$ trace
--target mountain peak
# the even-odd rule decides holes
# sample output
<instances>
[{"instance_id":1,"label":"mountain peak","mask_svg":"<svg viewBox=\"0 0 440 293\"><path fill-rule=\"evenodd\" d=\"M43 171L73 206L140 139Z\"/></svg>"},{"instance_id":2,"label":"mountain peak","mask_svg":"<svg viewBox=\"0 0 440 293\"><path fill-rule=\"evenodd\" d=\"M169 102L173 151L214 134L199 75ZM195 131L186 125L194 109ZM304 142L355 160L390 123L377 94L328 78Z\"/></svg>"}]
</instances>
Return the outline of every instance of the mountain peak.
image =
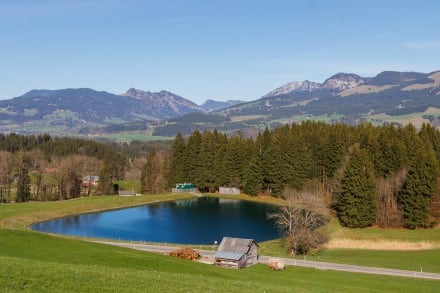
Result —
<instances>
[{"instance_id":1,"label":"mountain peak","mask_svg":"<svg viewBox=\"0 0 440 293\"><path fill-rule=\"evenodd\" d=\"M323 84L322 83L322 88L329 89L333 89L340 90L340 91L348 89L353 88L362 84L365 82L363 78L358 75L349 73L338 73L325 80Z\"/></svg>"},{"instance_id":2,"label":"mountain peak","mask_svg":"<svg viewBox=\"0 0 440 293\"><path fill-rule=\"evenodd\" d=\"M148 91L140 90L141 89L130 88L124 93L120 95L122 96L126 96L131 97L136 99L140 99L143 97L152 95L154 93L152 93Z\"/></svg>"},{"instance_id":3,"label":"mountain peak","mask_svg":"<svg viewBox=\"0 0 440 293\"><path fill-rule=\"evenodd\" d=\"M182 98L177 95L168 91L164 90L162 90L158 92L153 92L141 90L140 89L130 88L124 93L120 95L122 96L126 96L138 99L150 98L154 96L162 96L160 97L169 96L177 97Z\"/></svg>"},{"instance_id":4,"label":"mountain peak","mask_svg":"<svg viewBox=\"0 0 440 293\"><path fill-rule=\"evenodd\" d=\"M298 81L290 82L280 87L279 87L265 95L263 98L265 97L281 95L290 93L295 92L310 92L315 90L319 88L321 84L317 83L306 80L304 81Z\"/></svg>"},{"instance_id":5,"label":"mountain peak","mask_svg":"<svg viewBox=\"0 0 440 293\"><path fill-rule=\"evenodd\" d=\"M132 96L136 95L140 92L142 91L140 90L138 90L134 88L131 88L129 89L124 93L120 95L125 96Z\"/></svg>"}]
</instances>

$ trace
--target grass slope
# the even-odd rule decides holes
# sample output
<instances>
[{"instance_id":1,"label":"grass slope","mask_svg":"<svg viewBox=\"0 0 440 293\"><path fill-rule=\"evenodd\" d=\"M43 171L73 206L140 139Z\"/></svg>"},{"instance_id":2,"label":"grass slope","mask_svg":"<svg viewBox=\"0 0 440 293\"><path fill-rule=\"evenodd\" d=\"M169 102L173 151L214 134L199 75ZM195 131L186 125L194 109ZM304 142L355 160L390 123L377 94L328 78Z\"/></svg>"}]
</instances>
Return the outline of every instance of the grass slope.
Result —
<instances>
[{"instance_id":1,"label":"grass slope","mask_svg":"<svg viewBox=\"0 0 440 293\"><path fill-rule=\"evenodd\" d=\"M240 291L300 292L321 291L329 292L400 291L435 292L439 289L439 282L435 281L328 271L294 267L288 267L284 272L272 272L262 264L243 270L236 271L172 258L166 256L88 242L82 240L48 235L31 231L26 228L32 223L56 217L107 209L112 209L160 201L194 197L190 195L165 194L152 196L126 197L103 196L56 202L30 203L0 205L0 285L0 290L4 292L13 291L73 291L77 292L122 291L186 291L190 292L221 291L235 292ZM329 249L307 259L418 270L421 264L424 271L440 272L440 265L438 261L440 250L403 252L338 249ZM384 237L389 234L379 229L363 230L344 230L333 222L330 228L335 237L371 238ZM425 237L432 240L436 240L438 229L416 232L396 231L392 239L400 239ZM280 239L260 244L260 254L273 255L286 255ZM269 198L259 198L260 201L269 202ZM238 198L250 200L246 196Z\"/></svg>"},{"instance_id":2,"label":"grass slope","mask_svg":"<svg viewBox=\"0 0 440 293\"><path fill-rule=\"evenodd\" d=\"M193 198L193 195L185 194L162 194L160 195L139 196L133 197L109 196L89 197L63 201L47 202L31 202L16 204L8 204L0 205L0 228L7 228L26 229L33 223L50 219L83 213L87 213L102 210L116 209L126 207L139 205L162 201L181 199Z\"/></svg>"},{"instance_id":3,"label":"grass slope","mask_svg":"<svg viewBox=\"0 0 440 293\"><path fill-rule=\"evenodd\" d=\"M108 292L142 292L183 292L204 292L209 291L220 292L294 292L308 292L312 291L339 292L404 291L435 292L439 285L439 281L420 280L348 273L291 267L281 272L272 271L263 265L259 265L243 270L230 270L189 261L181 260L157 254L148 253L72 239L61 238L29 231L1 229L0 234L0 288L3 292L12 291L31 291Z\"/></svg>"}]
</instances>

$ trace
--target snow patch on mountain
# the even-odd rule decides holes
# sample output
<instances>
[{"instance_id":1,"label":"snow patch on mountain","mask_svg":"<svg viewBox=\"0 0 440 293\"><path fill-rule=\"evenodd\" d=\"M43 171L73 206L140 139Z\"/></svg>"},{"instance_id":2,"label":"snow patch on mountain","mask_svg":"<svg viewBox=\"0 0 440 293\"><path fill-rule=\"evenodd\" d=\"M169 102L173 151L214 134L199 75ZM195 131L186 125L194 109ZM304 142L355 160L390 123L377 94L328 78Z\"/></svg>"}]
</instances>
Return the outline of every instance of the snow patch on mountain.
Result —
<instances>
[{"instance_id":1,"label":"snow patch on mountain","mask_svg":"<svg viewBox=\"0 0 440 293\"><path fill-rule=\"evenodd\" d=\"M288 83L270 92L264 96L262 98L267 97L281 95L290 93L295 92L311 92L315 90L320 88L320 84L318 83L306 80L304 81L297 81Z\"/></svg>"}]
</instances>

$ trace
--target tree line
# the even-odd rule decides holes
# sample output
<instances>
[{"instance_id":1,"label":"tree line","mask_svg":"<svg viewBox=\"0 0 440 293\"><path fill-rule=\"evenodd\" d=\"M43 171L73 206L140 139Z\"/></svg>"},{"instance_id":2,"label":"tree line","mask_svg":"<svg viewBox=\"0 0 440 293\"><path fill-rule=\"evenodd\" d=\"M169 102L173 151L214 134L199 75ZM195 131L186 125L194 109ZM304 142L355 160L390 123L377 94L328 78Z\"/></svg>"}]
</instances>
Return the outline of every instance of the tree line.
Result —
<instances>
[{"instance_id":1,"label":"tree line","mask_svg":"<svg viewBox=\"0 0 440 293\"><path fill-rule=\"evenodd\" d=\"M377 126L368 123L357 126L349 126L342 124L329 124L308 121L301 124L286 125L272 130L266 129L255 138L245 137L239 133L230 137L216 131L193 132L186 138L179 134L174 139L170 152L167 156L161 155L161 160L154 151L150 153L141 178L142 191L156 191L164 186L171 187L175 183L192 182L203 192L216 192L221 185L240 188L245 194L254 195L263 194L276 197L281 196L286 189L301 190L311 184L318 185L323 195L327 197L330 205L336 211L341 223L348 227L365 227L375 224L386 227L392 226L412 228L433 226L440 217L440 197L438 189L440 150L440 132L427 123L419 131L411 124L404 127L398 127L393 125Z\"/></svg>"},{"instance_id":2,"label":"tree line","mask_svg":"<svg viewBox=\"0 0 440 293\"><path fill-rule=\"evenodd\" d=\"M11 201L22 202L33 200L56 200L76 198L82 195L99 194L110 194L113 190L113 180L123 179L127 161L125 156L117 152L112 148L105 144L88 140L53 137L47 134L35 135L20 135L12 133L8 135L0 134L0 202L7 202ZM86 175L99 175L101 183L98 188L82 188L82 178Z\"/></svg>"}]
</instances>

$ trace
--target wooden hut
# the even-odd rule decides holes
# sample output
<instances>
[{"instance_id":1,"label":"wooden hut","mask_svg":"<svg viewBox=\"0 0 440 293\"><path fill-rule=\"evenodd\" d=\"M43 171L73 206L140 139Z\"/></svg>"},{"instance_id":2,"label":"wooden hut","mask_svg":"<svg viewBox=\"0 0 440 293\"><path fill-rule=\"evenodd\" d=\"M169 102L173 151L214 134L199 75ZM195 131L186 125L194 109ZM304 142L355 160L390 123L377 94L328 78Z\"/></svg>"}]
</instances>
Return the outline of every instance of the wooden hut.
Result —
<instances>
[{"instance_id":1,"label":"wooden hut","mask_svg":"<svg viewBox=\"0 0 440 293\"><path fill-rule=\"evenodd\" d=\"M215 260L214 264L220 266L239 269L245 267L256 264L258 261L258 256L257 252L258 244L252 239L233 238L229 237L224 237L221 242L219 246L217 251L214 256Z\"/></svg>"}]
</instances>

